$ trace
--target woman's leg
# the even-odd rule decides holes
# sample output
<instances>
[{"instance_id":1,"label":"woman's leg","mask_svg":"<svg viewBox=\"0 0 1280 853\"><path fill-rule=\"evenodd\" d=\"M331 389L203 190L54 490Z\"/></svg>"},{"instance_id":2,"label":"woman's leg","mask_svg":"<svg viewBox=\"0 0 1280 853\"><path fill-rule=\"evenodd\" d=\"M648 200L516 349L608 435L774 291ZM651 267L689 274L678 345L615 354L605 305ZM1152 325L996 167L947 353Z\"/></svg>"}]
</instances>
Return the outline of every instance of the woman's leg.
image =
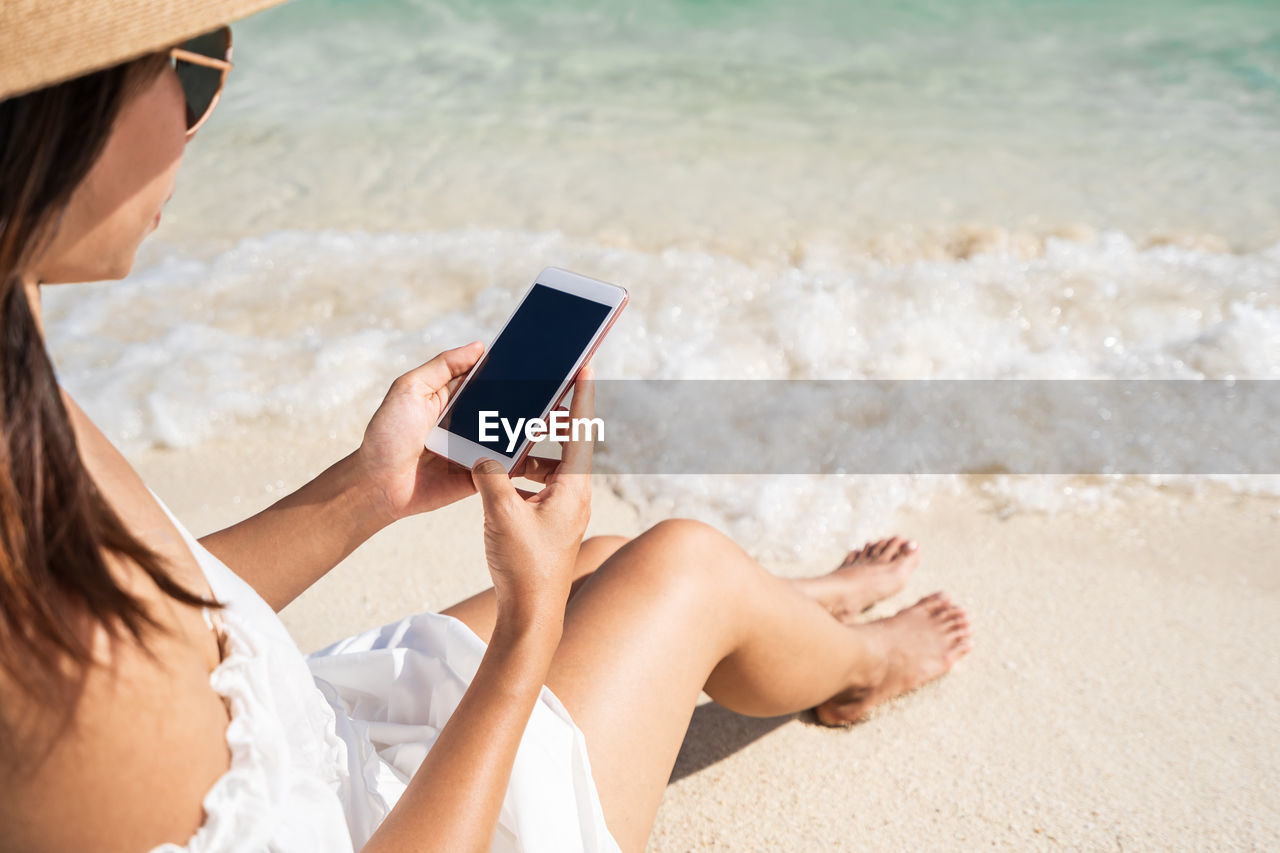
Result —
<instances>
[{"instance_id":1,"label":"woman's leg","mask_svg":"<svg viewBox=\"0 0 1280 853\"><path fill-rule=\"evenodd\" d=\"M546 682L585 734L594 776L610 829L625 851L642 851L701 689L730 710L754 716L781 715L820 705L819 714L828 723L858 719L876 704L943 674L969 647L969 629L963 613L938 594L890 618L852 625L834 619L830 610L790 582L771 575L722 534L698 522L675 520L661 523L625 545L606 560L569 604L563 636Z\"/></svg>"},{"instance_id":2,"label":"woman's leg","mask_svg":"<svg viewBox=\"0 0 1280 853\"><path fill-rule=\"evenodd\" d=\"M496 619L496 597L491 587L439 612L457 618L466 624L487 644L490 640ZM606 559L629 540L621 536L597 536L583 540L579 550L575 567L575 578L570 591L570 600L575 595L590 574Z\"/></svg>"}]
</instances>

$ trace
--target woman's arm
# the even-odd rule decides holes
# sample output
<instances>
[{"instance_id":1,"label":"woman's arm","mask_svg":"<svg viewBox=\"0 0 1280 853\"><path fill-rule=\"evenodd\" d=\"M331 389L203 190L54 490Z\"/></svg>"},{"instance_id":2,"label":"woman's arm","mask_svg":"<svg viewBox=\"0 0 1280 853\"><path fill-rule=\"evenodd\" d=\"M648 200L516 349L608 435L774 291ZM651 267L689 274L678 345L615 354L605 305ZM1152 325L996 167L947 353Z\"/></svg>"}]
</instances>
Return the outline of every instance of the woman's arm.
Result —
<instances>
[{"instance_id":1,"label":"woman's arm","mask_svg":"<svg viewBox=\"0 0 1280 853\"><path fill-rule=\"evenodd\" d=\"M381 528L400 518L434 509L473 494L476 488L468 471L423 448L426 439L461 377L475 364L484 349L478 341L443 353L396 380L367 427L360 447L302 488L253 517L201 539L201 543L249 583L274 608L279 611Z\"/></svg>"},{"instance_id":2,"label":"woman's arm","mask_svg":"<svg viewBox=\"0 0 1280 853\"><path fill-rule=\"evenodd\" d=\"M248 519L201 538L200 542L251 585L278 612L394 518L361 466L357 451L336 463L302 488Z\"/></svg>"},{"instance_id":3,"label":"woman's arm","mask_svg":"<svg viewBox=\"0 0 1280 853\"><path fill-rule=\"evenodd\" d=\"M586 439L566 443L561 465L546 478L546 488L529 498L522 497L498 463L482 459L472 475L483 500L485 551L497 601L497 617L492 639L472 682L398 802L370 840L362 853L418 853L422 851L484 851L490 848L518 747L563 631L564 608L573 579L575 558L589 516L591 445ZM575 384L571 415L590 418L593 406L589 368L584 368Z\"/></svg>"},{"instance_id":4,"label":"woman's arm","mask_svg":"<svg viewBox=\"0 0 1280 853\"><path fill-rule=\"evenodd\" d=\"M396 805L366 845L362 853L407 853L411 851L489 851L518 747L559 641L561 625L547 623L519 632L499 623L471 684Z\"/></svg>"}]
</instances>

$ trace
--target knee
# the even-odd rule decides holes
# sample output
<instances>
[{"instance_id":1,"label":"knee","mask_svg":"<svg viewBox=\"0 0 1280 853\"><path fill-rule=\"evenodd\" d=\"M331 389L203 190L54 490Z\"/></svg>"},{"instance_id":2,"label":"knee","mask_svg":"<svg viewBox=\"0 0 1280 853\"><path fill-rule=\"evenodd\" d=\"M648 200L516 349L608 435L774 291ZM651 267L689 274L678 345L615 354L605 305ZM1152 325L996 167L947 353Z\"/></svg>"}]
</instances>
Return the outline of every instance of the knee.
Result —
<instances>
[{"instance_id":1,"label":"knee","mask_svg":"<svg viewBox=\"0 0 1280 853\"><path fill-rule=\"evenodd\" d=\"M701 521L685 518L669 518L655 524L641 535L646 538L662 540L667 546L688 549L698 549L714 546L727 539L721 532L711 525Z\"/></svg>"},{"instance_id":2,"label":"knee","mask_svg":"<svg viewBox=\"0 0 1280 853\"><path fill-rule=\"evenodd\" d=\"M739 561L726 559L729 551L739 549L730 539L711 525L693 519L675 518L659 522L636 538L636 548L643 551L644 558L639 564L649 579L667 589L675 588L714 595L726 582L725 573L733 570Z\"/></svg>"}]
</instances>

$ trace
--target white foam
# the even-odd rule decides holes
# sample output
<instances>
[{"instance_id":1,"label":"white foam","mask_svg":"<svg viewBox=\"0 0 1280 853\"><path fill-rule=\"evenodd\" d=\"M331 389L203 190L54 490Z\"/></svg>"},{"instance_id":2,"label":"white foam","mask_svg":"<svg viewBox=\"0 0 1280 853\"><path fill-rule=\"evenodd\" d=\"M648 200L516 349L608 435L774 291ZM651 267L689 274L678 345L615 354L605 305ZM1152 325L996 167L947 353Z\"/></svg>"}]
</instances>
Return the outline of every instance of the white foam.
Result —
<instances>
[{"instance_id":1,"label":"white foam","mask_svg":"<svg viewBox=\"0 0 1280 853\"><path fill-rule=\"evenodd\" d=\"M814 235L792 261L735 257L704 249L672 248L651 252L570 238L556 232L464 229L444 232L390 233L284 231L246 240L207 258L152 244L139 270L125 282L47 288L46 326L61 379L111 438L125 446L192 446L233 425L270 421L321 434L363 424L395 377L448 347L492 335L538 268L559 265L626 285L633 300L594 362L601 377L703 378L1280 378L1280 247L1237 255L1170 246L1142 249L1118 232L1084 242L1050 239L1033 255L1010 247L964 259L886 261L861 248ZM854 540L880 532L893 511L955 483L948 477L792 477L780 478L623 476L615 487L654 518L673 513L699 516L723 525L749 544L769 550L835 536ZM1108 481L1083 485L1047 477L994 479L985 485L1011 506L1048 509L1109 493ZM1236 478L1228 483L1241 491L1280 495L1277 478Z\"/></svg>"}]
</instances>

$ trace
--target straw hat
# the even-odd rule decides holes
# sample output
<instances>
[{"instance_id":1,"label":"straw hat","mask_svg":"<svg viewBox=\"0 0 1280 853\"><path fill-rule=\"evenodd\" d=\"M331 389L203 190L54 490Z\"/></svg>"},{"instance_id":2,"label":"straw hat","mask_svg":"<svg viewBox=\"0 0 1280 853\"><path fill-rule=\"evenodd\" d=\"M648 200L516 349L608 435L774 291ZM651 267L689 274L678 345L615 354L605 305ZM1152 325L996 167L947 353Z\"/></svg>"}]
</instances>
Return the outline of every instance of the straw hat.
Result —
<instances>
[{"instance_id":1,"label":"straw hat","mask_svg":"<svg viewBox=\"0 0 1280 853\"><path fill-rule=\"evenodd\" d=\"M0 0L0 99L37 89L177 44L186 39L277 4L285 0Z\"/></svg>"}]
</instances>

